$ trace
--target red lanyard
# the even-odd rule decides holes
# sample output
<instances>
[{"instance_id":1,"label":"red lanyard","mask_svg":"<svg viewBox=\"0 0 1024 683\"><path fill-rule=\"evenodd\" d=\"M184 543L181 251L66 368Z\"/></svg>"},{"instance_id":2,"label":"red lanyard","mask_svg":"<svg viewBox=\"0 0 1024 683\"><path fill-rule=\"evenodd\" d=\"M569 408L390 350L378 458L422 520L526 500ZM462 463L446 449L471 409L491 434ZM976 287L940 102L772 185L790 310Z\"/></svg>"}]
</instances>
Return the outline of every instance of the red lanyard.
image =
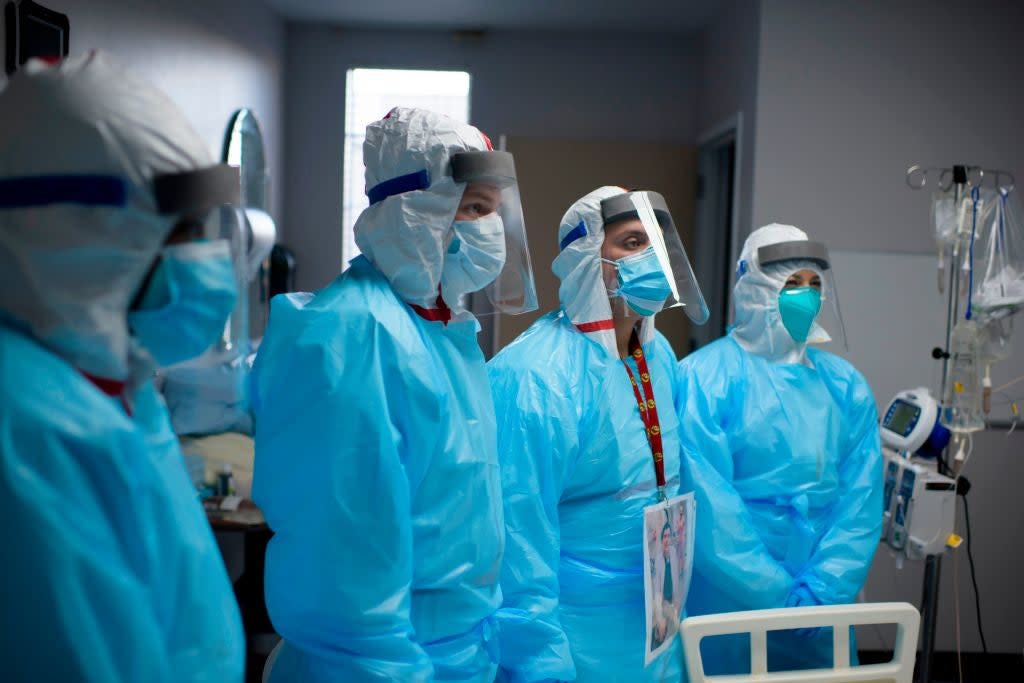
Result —
<instances>
[{"instance_id":1,"label":"red lanyard","mask_svg":"<svg viewBox=\"0 0 1024 683\"><path fill-rule=\"evenodd\" d=\"M629 375L634 393L646 431L647 438L652 452L659 495L659 499L664 499L666 483L665 475L662 437L651 378L644 352L639 342L636 331L634 331L631 338L629 348L630 354L636 362L640 375L640 382L643 387L643 395L632 370L627 361L623 361ZM648 397L645 402L644 395Z\"/></svg>"}]
</instances>

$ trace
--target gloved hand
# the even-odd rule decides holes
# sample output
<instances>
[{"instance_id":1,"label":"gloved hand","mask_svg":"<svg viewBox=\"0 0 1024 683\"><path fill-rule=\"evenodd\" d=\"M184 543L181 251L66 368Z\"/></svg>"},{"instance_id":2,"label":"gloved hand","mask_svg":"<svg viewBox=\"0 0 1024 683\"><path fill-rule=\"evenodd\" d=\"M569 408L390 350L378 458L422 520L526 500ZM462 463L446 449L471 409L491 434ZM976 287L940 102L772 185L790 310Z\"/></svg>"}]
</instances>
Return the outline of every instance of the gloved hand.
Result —
<instances>
[{"instance_id":1,"label":"gloved hand","mask_svg":"<svg viewBox=\"0 0 1024 683\"><path fill-rule=\"evenodd\" d=\"M813 606L822 604L807 587L807 586L801 583L796 586L791 592L787 598L785 607ZM793 631L798 637L811 639L821 633L822 627L794 629Z\"/></svg>"}]
</instances>

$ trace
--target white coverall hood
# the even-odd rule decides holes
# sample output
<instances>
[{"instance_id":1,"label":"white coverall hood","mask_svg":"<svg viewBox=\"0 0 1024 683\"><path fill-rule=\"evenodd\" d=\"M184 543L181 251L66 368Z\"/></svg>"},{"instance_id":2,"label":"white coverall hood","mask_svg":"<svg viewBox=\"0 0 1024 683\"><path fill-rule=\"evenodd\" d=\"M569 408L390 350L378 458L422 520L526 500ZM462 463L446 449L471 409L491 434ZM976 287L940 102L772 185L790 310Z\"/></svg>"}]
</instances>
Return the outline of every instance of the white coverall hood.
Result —
<instances>
[{"instance_id":1,"label":"white coverall hood","mask_svg":"<svg viewBox=\"0 0 1024 683\"><path fill-rule=\"evenodd\" d=\"M602 346L616 358L619 354L612 319L612 310L603 273L601 254L605 234L601 203L606 198L628 192L623 187L605 186L593 191L575 202L564 215L559 226L560 254L553 260L552 271L560 279L559 296L561 307L572 323L589 339ZM654 316L642 317L639 335L641 344L648 344L654 337Z\"/></svg>"},{"instance_id":2,"label":"white coverall hood","mask_svg":"<svg viewBox=\"0 0 1024 683\"><path fill-rule=\"evenodd\" d=\"M94 376L121 381L137 376L147 364L129 332L126 313L177 217L158 214L151 180L158 175L202 169L213 164L207 148L181 113L166 96L98 51L51 65L31 59L0 94L0 183L7 183L8 195L16 183L80 183L91 179L100 184L76 199L20 201L14 207L0 203L0 314L80 369ZM112 186L122 188L120 196L106 191Z\"/></svg>"},{"instance_id":3,"label":"white coverall hood","mask_svg":"<svg viewBox=\"0 0 1024 683\"><path fill-rule=\"evenodd\" d=\"M397 294L407 303L429 308L436 308L445 253L451 240L453 220L466 185L452 180L451 157L460 152L491 150L492 146L489 139L475 127L427 110L396 107L384 118L368 125L363 148L366 188L371 204L358 218L354 227L356 244L369 261L385 276ZM458 315L458 301L446 301Z\"/></svg>"},{"instance_id":4,"label":"white coverall hood","mask_svg":"<svg viewBox=\"0 0 1024 683\"><path fill-rule=\"evenodd\" d=\"M805 343L796 342L784 327L778 307L778 298L789 276L794 272L805 269L822 274L821 267L813 261L794 260L762 268L757 259L757 252L762 247L792 241L807 241L809 236L805 232L793 226L772 223L756 230L745 241L737 267L737 277L734 292L735 322L729 333L746 351L781 364L807 364L806 351L807 344L827 343L832 337L815 321Z\"/></svg>"}]
</instances>

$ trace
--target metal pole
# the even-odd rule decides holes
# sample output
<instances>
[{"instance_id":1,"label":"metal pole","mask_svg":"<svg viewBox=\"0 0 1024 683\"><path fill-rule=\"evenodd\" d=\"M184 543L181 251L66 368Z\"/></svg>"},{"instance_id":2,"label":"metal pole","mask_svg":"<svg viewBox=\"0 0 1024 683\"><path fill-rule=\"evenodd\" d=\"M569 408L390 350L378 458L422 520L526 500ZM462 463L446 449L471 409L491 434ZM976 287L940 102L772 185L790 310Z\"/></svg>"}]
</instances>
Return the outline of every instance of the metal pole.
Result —
<instances>
[{"instance_id":1,"label":"metal pole","mask_svg":"<svg viewBox=\"0 0 1024 683\"><path fill-rule=\"evenodd\" d=\"M953 330L959 313L960 266L959 262L960 256L959 242L960 238L958 234L951 249L949 264L949 286L947 292L947 322L945 344L946 357L943 362L941 394L943 402L950 400L946 393L949 388L947 383L952 357L950 351L952 343ZM963 196L966 179L966 169L962 166L954 166L955 190L955 196L954 211L958 214Z\"/></svg>"},{"instance_id":2,"label":"metal pole","mask_svg":"<svg viewBox=\"0 0 1024 683\"><path fill-rule=\"evenodd\" d=\"M922 638L918 661L919 666L917 679L918 683L928 683L932 680L931 675L931 669L936 633L940 573L941 567L941 555L930 555L925 558L925 573L923 585L922 608Z\"/></svg>"},{"instance_id":3,"label":"metal pole","mask_svg":"<svg viewBox=\"0 0 1024 683\"><path fill-rule=\"evenodd\" d=\"M941 568L941 555L928 555L925 560L925 570L921 608L922 612L922 627L918 661L917 683L931 683L931 668L935 645L938 610L939 583ZM945 346L946 356L943 361L941 396L944 404L948 404L951 397L947 396L949 371L952 358L951 349L953 332L959 313L960 283L960 254L958 234L951 251L949 283L947 305L947 325ZM967 179L966 166L954 166L955 198L954 210L958 215Z\"/></svg>"}]
</instances>

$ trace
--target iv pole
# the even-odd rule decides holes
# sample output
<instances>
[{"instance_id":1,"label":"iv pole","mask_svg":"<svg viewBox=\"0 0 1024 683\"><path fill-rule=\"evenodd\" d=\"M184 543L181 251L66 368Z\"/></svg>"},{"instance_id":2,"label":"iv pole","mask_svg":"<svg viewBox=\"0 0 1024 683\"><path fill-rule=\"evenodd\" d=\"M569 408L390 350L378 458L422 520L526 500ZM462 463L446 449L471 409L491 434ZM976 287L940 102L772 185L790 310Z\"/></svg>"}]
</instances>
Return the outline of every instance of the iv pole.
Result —
<instances>
[{"instance_id":1,"label":"iv pole","mask_svg":"<svg viewBox=\"0 0 1024 683\"><path fill-rule=\"evenodd\" d=\"M922 610L922 635L918 658L919 666L917 683L928 683L931 679L931 668L935 645L938 610L938 597L942 556L937 554L925 557L925 572L923 581ZM953 329L959 313L960 274L961 270L958 264L959 239L950 248L953 252L949 256L949 278L947 290L947 310L946 331L942 370L942 380L940 396L945 399L950 366ZM955 210L959 210L967 182L967 166L956 164L953 168L953 181L955 188Z\"/></svg>"},{"instance_id":2,"label":"iv pole","mask_svg":"<svg viewBox=\"0 0 1024 683\"><path fill-rule=\"evenodd\" d=\"M921 608L922 618L921 640L918 652L918 668L917 683L930 683L935 644L938 610L938 595L942 554L926 556ZM959 263L962 241L959 235L943 253L949 268L947 295L947 311L945 348L933 350L933 358L943 359L941 393L942 401L947 401L953 332L960 313L961 270ZM923 189L927 184L928 171L939 171L939 188L947 192L951 187L944 185L943 180L951 172L955 198L954 210L958 212L967 188L973 184L968 173L977 173L979 186L987 175L994 176L997 188L1001 186L1000 179L1007 176L1012 187L1014 183L1012 172L997 170L985 170L977 166L955 165L950 169L928 169L917 166L910 167L907 172L907 184L913 189ZM920 182L915 184L911 178L920 173ZM940 462L945 462L946 451L940 455Z\"/></svg>"}]
</instances>

